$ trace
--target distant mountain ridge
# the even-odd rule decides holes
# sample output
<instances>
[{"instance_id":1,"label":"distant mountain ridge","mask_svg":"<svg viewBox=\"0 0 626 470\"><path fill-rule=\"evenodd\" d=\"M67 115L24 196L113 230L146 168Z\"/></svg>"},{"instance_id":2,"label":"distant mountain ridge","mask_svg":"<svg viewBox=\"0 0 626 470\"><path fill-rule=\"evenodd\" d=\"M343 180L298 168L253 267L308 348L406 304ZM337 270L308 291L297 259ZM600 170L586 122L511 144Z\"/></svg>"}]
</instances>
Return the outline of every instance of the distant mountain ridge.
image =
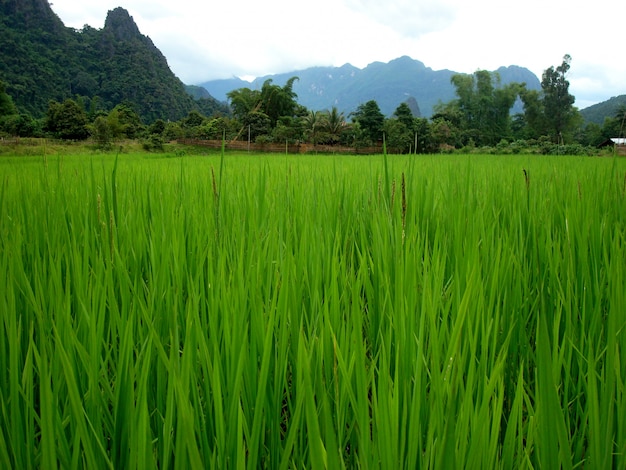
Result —
<instances>
[{"instance_id":1,"label":"distant mountain ridge","mask_svg":"<svg viewBox=\"0 0 626 470\"><path fill-rule=\"evenodd\" d=\"M267 79L272 79L273 83L282 86L293 76L298 76L299 80L294 83L293 91L298 95L298 102L310 110L323 110L335 107L347 114L356 110L359 105L375 99L384 115L391 116L400 103L414 97L423 117L430 117L437 103L446 103L456 98L455 90L450 81L451 77L459 72L448 70L433 70L419 61L406 56L402 56L387 63L375 62L362 69L346 64L340 67L314 67L291 72L259 77L250 83L239 78L208 81L199 85L207 90L212 96L221 101L227 101L227 92L244 87L258 90ZM496 70L503 85L511 82L526 83L529 89L541 90L539 79L529 69L512 65Z\"/></svg>"},{"instance_id":2,"label":"distant mountain ridge","mask_svg":"<svg viewBox=\"0 0 626 470\"><path fill-rule=\"evenodd\" d=\"M228 115L227 92L244 87L259 89L268 78L281 87L290 77L299 76L293 87L299 103L311 110L327 110L334 106L348 115L360 105L372 99L376 100L385 115L391 116L400 103L407 102L416 116L431 117L437 103L447 103L457 97L449 78L458 73L447 69L434 70L418 60L403 56L386 63L374 62L361 69L349 64L338 67L320 66L257 78L251 83L238 78L208 81L199 85L184 85L170 69L166 59L150 38L142 34L133 19L125 9L117 8L108 12L104 28L97 29L86 26L80 31L66 27L52 9L48 0L0 0L0 78L19 110L40 117L44 115L51 100L62 101L67 98L85 98L83 105L109 110L121 102L132 102L144 121L150 122L158 118L177 120L196 109L208 117L215 113ZM529 89L541 90L540 81L529 69L515 65L496 69L502 84L514 82L525 83ZM601 125L605 117L612 117L619 106L626 102L625 94L583 109L581 113L587 122L594 122ZM519 100L512 112L523 112Z\"/></svg>"}]
</instances>

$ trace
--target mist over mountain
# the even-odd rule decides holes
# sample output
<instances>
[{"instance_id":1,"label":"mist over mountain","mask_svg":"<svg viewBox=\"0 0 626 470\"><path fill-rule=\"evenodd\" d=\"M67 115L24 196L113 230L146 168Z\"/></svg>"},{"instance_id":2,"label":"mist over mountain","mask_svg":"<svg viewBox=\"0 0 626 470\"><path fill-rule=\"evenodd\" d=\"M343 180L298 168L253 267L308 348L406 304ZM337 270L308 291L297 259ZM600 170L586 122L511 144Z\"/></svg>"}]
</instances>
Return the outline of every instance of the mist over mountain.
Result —
<instances>
[{"instance_id":1,"label":"mist over mountain","mask_svg":"<svg viewBox=\"0 0 626 470\"><path fill-rule=\"evenodd\" d=\"M284 73L259 77L250 83L239 78L208 81L199 85L204 88L216 99L226 101L228 92L240 88L260 89L263 83L270 78L274 84L282 86L294 75L300 78L294 84L293 90L298 96L298 102L310 110L323 110L335 107L347 114L354 111L359 105L375 99L384 115L391 116L399 104L412 98L417 103L422 117L431 117L435 105L455 99L455 90L449 79L458 72L447 70L434 70L417 60L404 56L386 63L375 62L362 69L346 64L340 67L315 67ZM529 89L540 89L540 81L531 71L525 68L513 65L506 67L500 67L497 71L503 85L511 82L526 83ZM522 112L519 103L517 111Z\"/></svg>"}]
</instances>

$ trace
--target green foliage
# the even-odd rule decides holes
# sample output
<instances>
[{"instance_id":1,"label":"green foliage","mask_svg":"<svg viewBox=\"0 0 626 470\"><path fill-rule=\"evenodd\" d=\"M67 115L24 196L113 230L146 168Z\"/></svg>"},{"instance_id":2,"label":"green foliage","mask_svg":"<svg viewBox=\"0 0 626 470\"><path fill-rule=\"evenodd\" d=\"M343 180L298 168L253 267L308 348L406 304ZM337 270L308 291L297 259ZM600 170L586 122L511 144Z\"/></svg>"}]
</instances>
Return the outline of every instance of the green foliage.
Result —
<instances>
[{"instance_id":1,"label":"green foliage","mask_svg":"<svg viewBox=\"0 0 626 470\"><path fill-rule=\"evenodd\" d=\"M243 119L244 135L248 137L253 141L257 139L260 136L267 136L271 134L272 128L271 120L267 114L259 111L253 111L246 114Z\"/></svg>"},{"instance_id":2,"label":"green foliage","mask_svg":"<svg viewBox=\"0 0 626 470\"><path fill-rule=\"evenodd\" d=\"M345 118L344 113L340 112L337 108L333 106L330 111L329 111L322 116L322 122L325 133L325 138L329 144L340 142L344 131L348 128Z\"/></svg>"},{"instance_id":3,"label":"green foliage","mask_svg":"<svg viewBox=\"0 0 626 470\"><path fill-rule=\"evenodd\" d=\"M517 138L532 139L537 139L543 136L547 136L555 143L562 144L566 141L570 142L575 139L582 128L582 116L573 105L575 98L569 92L569 82L566 77L570 67L571 56L565 54L562 64L556 68L550 67L543 72L541 85L542 91L521 89L520 97L524 105L524 117L516 122L515 134Z\"/></svg>"},{"instance_id":4,"label":"green foliage","mask_svg":"<svg viewBox=\"0 0 626 470\"><path fill-rule=\"evenodd\" d=\"M458 74L453 76L451 80L456 89L457 99L448 104L449 111L459 113L459 128L462 134L462 143L466 144L470 139L478 145L495 145L500 139L510 137L511 131L511 122L510 111L524 86L516 83L511 83L504 86L499 85L500 78L496 73L480 70L471 75Z\"/></svg>"},{"instance_id":5,"label":"green foliage","mask_svg":"<svg viewBox=\"0 0 626 470\"><path fill-rule=\"evenodd\" d=\"M228 140L234 139L238 134L241 129L241 124L234 119L223 117L218 117L205 120L201 126L196 129L196 134L199 139L220 140L224 137Z\"/></svg>"},{"instance_id":6,"label":"green foliage","mask_svg":"<svg viewBox=\"0 0 626 470\"><path fill-rule=\"evenodd\" d=\"M306 110L297 104L297 96L293 91L293 84L299 78L291 77L283 87L273 84L271 79L266 80L260 90L252 90L246 87L229 92L228 96L234 117L242 124L238 134L244 138L259 141L270 142L274 141L279 142L301 140L305 125L300 118L306 116Z\"/></svg>"},{"instance_id":7,"label":"green foliage","mask_svg":"<svg viewBox=\"0 0 626 470\"><path fill-rule=\"evenodd\" d=\"M257 111L261 108L260 99L260 92L257 90L252 90L249 88L246 87L234 90L228 93L229 102L234 116L239 120L243 121L248 113Z\"/></svg>"},{"instance_id":8,"label":"green foliage","mask_svg":"<svg viewBox=\"0 0 626 470\"><path fill-rule=\"evenodd\" d=\"M159 134L150 134L143 140L142 145L143 149L150 152L160 152L164 151L164 142L163 137Z\"/></svg>"},{"instance_id":9,"label":"green foliage","mask_svg":"<svg viewBox=\"0 0 626 470\"><path fill-rule=\"evenodd\" d=\"M205 119L203 115L197 111L193 109L181 122L181 126L186 129L191 129L202 125Z\"/></svg>"},{"instance_id":10,"label":"green foliage","mask_svg":"<svg viewBox=\"0 0 626 470\"><path fill-rule=\"evenodd\" d=\"M131 139L137 138L144 130L144 126L138 113L133 108L131 104L125 102L115 106L108 116L109 123L114 130L114 137L125 137Z\"/></svg>"},{"instance_id":11,"label":"green foliage","mask_svg":"<svg viewBox=\"0 0 626 470\"><path fill-rule=\"evenodd\" d=\"M0 81L0 117L2 117L17 114L17 109L14 104L12 99L6 92L6 86L4 82Z\"/></svg>"},{"instance_id":12,"label":"green foliage","mask_svg":"<svg viewBox=\"0 0 626 470\"><path fill-rule=\"evenodd\" d=\"M10 136L27 137L39 137L42 133L42 125L41 121L33 119L30 115L21 113L23 114L14 114L2 117L0 117L0 132L4 132Z\"/></svg>"},{"instance_id":13,"label":"green foliage","mask_svg":"<svg viewBox=\"0 0 626 470\"><path fill-rule=\"evenodd\" d=\"M626 358L626 222L623 159L471 155L339 157L227 154L194 158L179 152L175 160L142 154L99 155L96 162L81 155L0 158L0 436L1 468L548 468L625 468Z\"/></svg>"},{"instance_id":14,"label":"green foliage","mask_svg":"<svg viewBox=\"0 0 626 470\"><path fill-rule=\"evenodd\" d=\"M82 108L73 100L68 99L61 103L54 101L50 101L45 123L45 129L60 139L81 140L88 138L89 133L87 126L88 122L86 114Z\"/></svg>"},{"instance_id":15,"label":"green foliage","mask_svg":"<svg viewBox=\"0 0 626 470\"><path fill-rule=\"evenodd\" d=\"M409 129L406 124L399 119L386 119L383 126L385 138L387 148L396 153L406 153L411 151L414 140L414 134L410 127Z\"/></svg>"},{"instance_id":16,"label":"green foliage","mask_svg":"<svg viewBox=\"0 0 626 470\"><path fill-rule=\"evenodd\" d=\"M370 145L377 142L382 139L383 133L384 116L375 100L369 100L369 101L359 106L356 111L351 114L353 121L358 123L362 132L362 135L365 140L364 145Z\"/></svg>"},{"instance_id":17,"label":"green foliage","mask_svg":"<svg viewBox=\"0 0 626 470\"><path fill-rule=\"evenodd\" d=\"M551 66L543 72L541 85L543 92L543 101L544 117L547 127L546 129L556 142L561 142L565 134L569 134L576 119L577 111L574 107L575 97L569 93L569 82L566 77L567 72L569 71L571 59L570 55L564 55L562 65L555 68Z\"/></svg>"},{"instance_id":18,"label":"green foliage","mask_svg":"<svg viewBox=\"0 0 626 470\"><path fill-rule=\"evenodd\" d=\"M271 79L266 80L263 85L260 92L260 106L259 110L265 113L270 119L272 126L275 126L280 117L294 117L297 107L297 95L293 91L293 84L299 77L291 77L283 87L277 85L273 85Z\"/></svg>"},{"instance_id":19,"label":"green foliage","mask_svg":"<svg viewBox=\"0 0 626 470\"><path fill-rule=\"evenodd\" d=\"M189 95L181 81L171 72L165 58L148 37L142 35L127 11L117 8L109 12L103 29L99 30L88 26L79 31L64 26L46 2L4 2L0 2L0 68L9 93L20 111L39 117L45 115L50 100L62 101L80 96L99 99L101 108L112 109L122 103L133 103L137 114L147 123L159 118L174 120L180 119L193 109L199 109L205 112L228 113L228 108L209 96L196 101Z\"/></svg>"},{"instance_id":20,"label":"green foliage","mask_svg":"<svg viewBox=\"0 0 626 470\"><path fill-rule=\"evenodd\" d=\"M405 101L398 106L394 112L394 116L408 129L406 130L412 130L413 124L414 115L409 106Z\"/></svg>"},{"instance_id":21,"label":"green foliage","mask_svg":"<svg viewBox=\"0 0 626 470\"><path fill-rule=\"evenodd\" d=\"M185 130L181 126L179 122L166 122L164 130L162 134L165 141L172 141L180 139L185 137Z\"/></svg>"},{"instance_id":22,"label":"green foliage","mask_svg":"<svg viewBox=\"0 0 626 470\"><path fill-rule=\"evenodd\" d=\"M140 136L145 129L138 115L127 102L118 105L106 115L99 115L89 127L93 138L98 146L102 148L110 148L113 140L126 138L129 139L134 139Z\"/></svg>"},{"instance_id":23,"label":"green foliage","mask_svg":"<svg viewBox=\"0 0 626 470\"><path fill-rule=\"evenodd\" d=\"M303 123L305 131L305 136L308 142L311 142L314 146L319 142L322 137L323 128L324 124L323 117L323 113L319 111L309 111L308 115L303 118Z\"/></svg>"},{"instance_id":24,"label":"green foliage","mask_svg":"<svg viewBox=\"0 0 626 470\"><path fill-rule=\"evenodd\" d=\"M309 111L307 115L299 119L301 129L302 137L305 141L314 144L333 145L342 142L345 132L350 128L345 120L344 114L338 111L337 107L333 107L330 111Z\"/></svg>"},{"instance_id":25,"label":"green foliage","mask_svg":"<svg viewBox=\"0 0 626 470\"><path fill-rule=\"evenodd\" d=\"M601 129L602 141L609 138L622 137L626 137L626 104L616 107L613 112L613 115L606 118Z\"/></svg>"},{"instance_id":26,"label":"green foliage","mask_svg":"<svg viewBox=\"0 0 626 470\"><path fill-rule=\"evenodd\" d=\"M430 125L429 121L425 118L416 117L413 122L413 129L415 133L415 153L434 153L434 149L431 148L431 138Z\"/></svg>"},{"instance_id":27,"label":"green foliage","mask_svg":"<svg viewBox=\"0 0 626 470\"><path fill-rule=\"evenodd\" d=\"M98 116L94 121L89 127L91 135L94 141L99 148L106 149L110 149L114 135L114 132L107 117L103 116Z\"/></svg>"},{"instance_id":28,"label":"green foliage","mask_svg":"<svg viewBox=\"0 0 626 470\"><path fill-rule=\"evenodd\" d=\"M150 125L148 129L149 134L156 134L161 135L164 133L166 126L166 122L161 119L157 119L151 124Z\"/></svg>"},{"instance_id":29,"label":"green foliage","mask_svg":"<svg viewBox=\"0 0 626 470\"><path fill-rule=\"evenodd\" d=\"M603 102L595 104L580 111L583 118L587 123L594 123L602 126L606 118L614 118L620 107L626 106L626 95L621 95L619 96L613 97Z\"/></svg>"}]
</instances>

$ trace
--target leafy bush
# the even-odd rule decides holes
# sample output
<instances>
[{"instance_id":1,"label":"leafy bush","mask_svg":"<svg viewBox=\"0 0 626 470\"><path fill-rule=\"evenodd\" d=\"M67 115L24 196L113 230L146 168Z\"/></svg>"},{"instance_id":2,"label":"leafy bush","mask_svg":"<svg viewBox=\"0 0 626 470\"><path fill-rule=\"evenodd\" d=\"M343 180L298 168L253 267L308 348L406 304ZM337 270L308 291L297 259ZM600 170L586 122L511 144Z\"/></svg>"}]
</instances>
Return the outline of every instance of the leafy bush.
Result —
<instances>
[{"instance_id":1,"label":"leafy bush","mask_svg":"<svg viewBox=\"0 0 626 470\"><path fill-rule=\"evenodd\" d=\"M142 141L142 146L146 151L153 152L160 152L164 151L164 141L162 136L158 134L151 134Z\"/></svg>"}]
</instances>

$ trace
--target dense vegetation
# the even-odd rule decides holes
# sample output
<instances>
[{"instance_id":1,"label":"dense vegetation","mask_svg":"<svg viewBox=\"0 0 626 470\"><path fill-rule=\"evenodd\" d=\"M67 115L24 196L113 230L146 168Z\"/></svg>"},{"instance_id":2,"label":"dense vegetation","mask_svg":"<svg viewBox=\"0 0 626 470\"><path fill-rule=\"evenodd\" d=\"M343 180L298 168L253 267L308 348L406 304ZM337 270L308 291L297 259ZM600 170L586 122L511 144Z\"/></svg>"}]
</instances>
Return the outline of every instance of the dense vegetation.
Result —
<instances>
[{"instance_id":1,"label":"dense vegetation","mask_svg":"<svg viewBox=\"0 0 626 470\"><path fill-rule=\"evenodd\" d=\"M601 126L604 124L606 117L614 117L621 108L626 106L626 95L621 95L619 96L610 98L609 100L596 104L582 110L581 113L585 121L593 123Z\"/></svg>"},{"instance_id":2,"label":"dense vegetation","mask_svg":"<svg viewBox=\"0 0 626 470\"><path fill-rule=\"evenodd\" d=\"M626 467L626 214L625 160L572 157L486 156L320 156L244 155L168 158L151 155L43 156L0 159L0 468L622 468Z\"/></svg>"},{"instance_id":3,"label":"dense vegetation","mask_svg":"<svg viewBox=\"0 0 626 470\"><path fill-rule=\"evenodd\" d=\"M0 0L0 78L21 112L38 119L46 113L50 100L62 102L68 99L80 101L86 111L110 110L120 103L129 102L144 122L149 123L159 118L179 120L194 108L210 115L214 112L227 112L227 107L208 97L196 101L187 93L183 84L170 70L165 58L148 37L142 35L126 10L120 8L110 11L102 31L86 25L80 32L66 27L51 9L47 1L31 0Z\"/></svg>"}]
</instances>

